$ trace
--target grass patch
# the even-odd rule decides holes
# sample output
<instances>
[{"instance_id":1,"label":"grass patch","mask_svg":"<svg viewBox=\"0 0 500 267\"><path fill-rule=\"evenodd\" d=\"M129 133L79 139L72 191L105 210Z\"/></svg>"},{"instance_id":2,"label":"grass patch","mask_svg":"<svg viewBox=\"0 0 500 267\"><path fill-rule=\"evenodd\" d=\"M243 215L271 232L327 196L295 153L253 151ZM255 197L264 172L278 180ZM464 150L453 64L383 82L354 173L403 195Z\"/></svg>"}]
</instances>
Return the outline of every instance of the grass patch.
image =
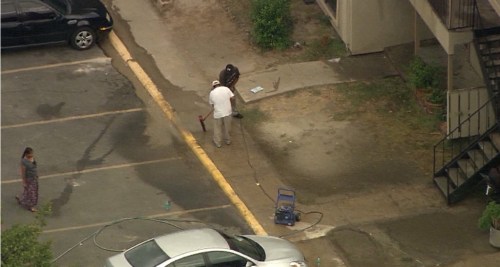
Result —
<instances>
[{"instance_id":1,"label":"grass patch","mask_svg":"<svg viewBox=\"0 0 500 267\"><path fill-rule=\"evenodd\" d=\"M411 152L411 157L416 161L418 166L426 172L432 171L432 147L443 137L439 130L439 126L442 121L442 114L428 114L417 102L414 89L399 78L389 78L370 82L359 82L348 84L344 84L337 87L339 92L344 96L346 103L342 112L336 116L347 120L354 121L358 120L373 125L373 131L384 137L379 141L388 147L396 149Z\"/></svg>"},{"instance_id":2,"label":"grass patch","mask_svg":"<svg viewBox=\"0 0 500 267\"><path fill-rule=\"evenodd\" d=\"M319 16L318 14L318 20L322 25L330 27L332 26L331 23L330 17L324 14L320 14Z\"/></svg>"},{"instance_id":3,"label":"grass patch","mask_svg":"<svg viewBox=\"0 0 500 267\"><path fill-rule=\"evenodd\" d=\"M332 115L332 119L336 121L344 121L349 120L349 118L353 117L354 113L353 112L345 111L340 111L342 112L337 112Z\"/></svg>"},{"instance_id":4,"label":"grass patch","mask_svg":"<svg viewBox=\"0 0 500 267\"><path fill-rule=\"evenodd\" d=\"M329 36L324 36L319 39L316 39L306 45L305 48L306 49L302 59L307 61L318 60L325 60L333 58L344 57L347 53L347 49L346 51L345 44L339 39L333 38Z\"/></svg>"},{"instance_id":5,"label":"grass patch","mask_svg":"<svg viewBox=\"0 0 500 267\"><path fill-rule=\"evenodd\" d=\"M283 96L287 98L291 98L296 96L300 90L291 90L293 91L289 91L283 94Z\"/></svg>"},{"instance_id":6,"label":"grass patch","mask_svg":"<svg viewBox=\"0 0 500 267\"><path fill-rule=\"evenodd\" d=\"M338 87L338 88L356 108L367 102L376 102L391 103L391 106L398 110L402 109L406 109L413 106L412 104L414 97L413 90L410 88L402 81L398 78L391 78L387 79L379 80L371 82L362 82L343 84Z\"/></svg>"},{"instance_id":7,"label":"grass patch","mask_svg":"<svg viewBox=\"0 0 500 267\"><path fill-rule=\"evenodd\" d=\"M250 108L242 108L241 112L244 114L245 123L252 124L257 124L268 120L269 116L265 113L261 111L258 107L254 107Z\"/></svg>"},{"instance_id":8,"label":"grass patch","mask_svg":"<svg viewBox=\"0 0 500 267\"><path fill-rule=\"evenodd\" d=\"M372 82L361 82L339 85L338 89L346 98L352 104L342 113L352 117L364 112L373 112L385 116L391 113L391 118L395 119L405 124L409 130L415 130L427 132L431 132L436 131L436 128L442 118L442 114L428 114L416 102L414 90L398 78L389 78Z\"/></svg>"}]
</instances>

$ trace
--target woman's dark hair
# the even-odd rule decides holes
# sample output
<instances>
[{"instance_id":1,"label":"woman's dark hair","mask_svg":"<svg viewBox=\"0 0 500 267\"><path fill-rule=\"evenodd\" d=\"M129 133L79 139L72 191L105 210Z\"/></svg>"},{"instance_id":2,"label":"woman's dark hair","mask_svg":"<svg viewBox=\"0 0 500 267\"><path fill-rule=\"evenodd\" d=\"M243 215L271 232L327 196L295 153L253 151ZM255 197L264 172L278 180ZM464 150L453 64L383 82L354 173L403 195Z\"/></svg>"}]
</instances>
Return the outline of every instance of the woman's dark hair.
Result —
<instances>
[{"instance_id":1,"label":"woman's dark hair","mask_svg":"<svg viewBox=\"0 0 500 267\"><path fill-rule=\"evenodd\" d=\"M33 153L33 149L30 147L26 147L22 155L22 159L23 158L28 154L29 154Z\"/></svg>"}]
</instances>

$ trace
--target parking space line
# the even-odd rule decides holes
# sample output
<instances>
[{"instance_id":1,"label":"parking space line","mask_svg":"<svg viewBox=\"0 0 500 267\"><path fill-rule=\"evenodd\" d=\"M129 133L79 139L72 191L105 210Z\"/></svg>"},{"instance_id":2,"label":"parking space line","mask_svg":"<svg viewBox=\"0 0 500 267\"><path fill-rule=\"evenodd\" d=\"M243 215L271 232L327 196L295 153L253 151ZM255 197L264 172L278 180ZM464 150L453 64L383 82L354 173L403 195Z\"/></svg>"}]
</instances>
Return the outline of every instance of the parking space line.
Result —
<instances>
[{"instance_id":1,"label":"parking space line","mask_svg":"<svg viewBox=\"0 0 500 267\"><path fill-rule=\"evenodd\" d=\"M67 121L84 119L93 118L118 114L123 114L127 113L143 111L145 109L141 108L132 108L134 109L121 110L111 111L92 114L84 115L73 116L62 118L57 119L47 120L17 124L2 126L1 129L6 129L23 127L30 126L46 124L62 122L66 122Z\"/></svg>"},{"instance_id":2,"label":"parking space line","mask_svg":"<svg viewBox=\"0 0 500 267\"><path fill-rule=\"evenodd\" d=\"M163 217L170 216L184 215L186 214L213 210L230 208L232 205L219 205L221 206L208 207L196 209L187 210L171 212L162 213L148 216L140 217L147 219L155 219ZM68 227L45 230L41 232L45 234L75 230L79 230L89 228L100 227L114 223L115 221L107 221L109 222L104 222L84 225Z\"/></svg>"},{"instance_id":3,"label":"parking space line","mask_svg":"<svg viewBox=\"0 0 500 267\"><path fill-rule=\"evenodd\" d=\"M226 195L231 201L246 221L256 234L267 235L267 234L263 227L249 209L239 197L214 163L199 144L192 134L179 123L173 109L163 96L157 87L141 66L133 59L126 47L116 34L112 31L109 35L109 39L112 45L124 61L129 67L141 83L161 109L166 117L170 120L172 124L179 132L186 143L190 148Z\"/></svg>"},{"instance_id":4,"label":"parking space line","mask_svg":"<svg viewBox=\"0 0 500 267\"><path fill-rule=\"evenodd\" d=\"M166 158L154 160L140 162L120 164L107 166L104 167L92 168L76 171L61 173L57 173L48 175L40 176L38 180L42 180L46 179L72 175L78 174L82 174L101 171L108 170L133 167L144 165L153 164L170 161L183 159L180 157L172 157L170 158ZM11 180L2 181L1 184L5 184L20 183L22 179L9 179Z\"/></svg>"},{"instance_id":5,"label":"parking space line","mask_svg":"<svg viewBox=\"0 0 500 267\"><path fill-rule=\"evenodd\" d=\"M60 63L43 65L42 66L30 67L23 68L10 70L6 70L1 72L2 75L20 72L30 71L42 69L52 68L66 66L81 64L88 63L103 63L107 61L110 61L112 59L105 57L98 57L100 58L95 58L91 59L76 61Z\"/></svg>"}]
</instances>

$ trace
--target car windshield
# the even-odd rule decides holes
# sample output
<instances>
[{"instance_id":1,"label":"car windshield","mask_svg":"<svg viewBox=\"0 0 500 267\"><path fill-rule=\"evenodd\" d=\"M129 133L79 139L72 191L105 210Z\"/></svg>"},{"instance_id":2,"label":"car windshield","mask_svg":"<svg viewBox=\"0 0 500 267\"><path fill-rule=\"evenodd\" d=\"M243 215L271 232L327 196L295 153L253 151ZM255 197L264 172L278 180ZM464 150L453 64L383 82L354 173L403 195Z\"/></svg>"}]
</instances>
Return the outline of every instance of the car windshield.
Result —
<instances>
[{"instance_id":1,"label":"car windshield","mask_svg":"<svg viewBox=\"0 0 500 267\"><path fill-rule=\"evenodd\" d=\"M60 12L60 13L67 14L69 10L69 4L67 0L43 0L41 1L49 5L53 8Z\"/></svg>"},{"instance_id":2,"label":"car windshield","mask_svg":"<svg viewBox=\"0 0 500 267\"><path fill-rule=\"evenodd\" d=\"M259 244L252 240L242 236L231 236L221 232L221 235L225 238L229 245L231 249L235 250L248 256L256 260L260 261L264 261L266 256L263 248Z\"/></svg>"},{"instance_id":3,"label":"car windshield","mask_svg":"<svg viewBox=\"0 0 500 267\"><path fill-rule=\"evenodd\" d=\"M170 258L157 244L154 240L150 240L124 253L125 257L130 264L135 267L154 267Z\"/></svg>"}]
</instances>

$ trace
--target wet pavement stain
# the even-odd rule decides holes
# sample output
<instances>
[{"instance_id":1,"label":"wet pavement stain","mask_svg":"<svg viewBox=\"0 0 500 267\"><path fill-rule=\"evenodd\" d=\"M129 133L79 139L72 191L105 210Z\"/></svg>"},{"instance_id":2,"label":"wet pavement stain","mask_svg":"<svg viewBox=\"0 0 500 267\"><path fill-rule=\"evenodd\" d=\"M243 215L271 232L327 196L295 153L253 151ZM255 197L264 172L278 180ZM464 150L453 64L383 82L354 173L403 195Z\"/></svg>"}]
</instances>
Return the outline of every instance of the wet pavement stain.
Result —
<instances>
[{"instance_id":1,"label":"wet pavement stain","mask_svg":"<svg viewBox=\"0 0 500 267\"><path fill-rule=\"evenodd\" d=\"M99 142L105 135L115 120L117 116L112 116L107 122L104 127L99 134L94 140L87 148L84 152L80 160L77 161L76 166L76 170L79 171L85 170L88 166L95 165L100 165L108 155L112 153L114 149L113 147L111 148L105 153L99 157L95 158L91 158L91 153ZM70 178L66 180L67 184L59 197L51 200L52 206L52 216L56 217L61 214L61 209L64 205L68 203L73 192L73 188L76 180L80 179L81 173L75 173Z\"/></svg>"},{"instance_id":2,"label":"wet pavement stain","mask_svg":"<svg viewBox=\"0 0 500 267\"><path fill-rule=\"evenodd\" d=\"M67 181L67 183L64 189L61 193L59 197L50 200L52 211L51 216L53 217L57 217L61 215L61 208L69 202L71 194L72 194L73 190L73 184L69 181Z\"/></svg>"},{"instance_id":3,"label":"wet pavement stain","mask_svg":"<svg viewBox=\"0 0 500 267\"><path fill-rule=\"evenodd\" d=\"M54 105L44 104L39 105L37 109L36 108L36 113L41 117L46 120L55 118L60 117L60 113L62 108L65 104L65 102L60 102Z\"/></svg>"}]
</instances>

